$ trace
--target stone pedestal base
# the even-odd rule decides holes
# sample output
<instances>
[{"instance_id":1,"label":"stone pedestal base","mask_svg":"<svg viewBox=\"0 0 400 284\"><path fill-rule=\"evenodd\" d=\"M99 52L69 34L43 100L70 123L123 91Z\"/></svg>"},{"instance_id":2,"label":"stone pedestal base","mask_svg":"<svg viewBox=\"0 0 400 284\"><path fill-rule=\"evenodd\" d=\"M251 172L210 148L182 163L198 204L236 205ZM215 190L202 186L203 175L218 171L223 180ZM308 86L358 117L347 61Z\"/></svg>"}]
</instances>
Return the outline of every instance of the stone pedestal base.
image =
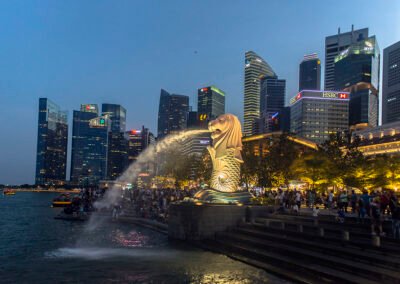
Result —
<instances>
[{"instance_id":1,"label":"stone pedestal base","mask_svg":"<svg viewBox=\"0 0 400 284\"><path fill-rule=\"evenodd\" d=\"M214 237L215 233L227 230L228 228L237 226L246 216L246 212L248 212L247 206L233 205L225 205L193 203L182 203L180 204L171 204L169 211L168 234L170 238L182 240L200 240Z\"/></svg>"}]
</instances>

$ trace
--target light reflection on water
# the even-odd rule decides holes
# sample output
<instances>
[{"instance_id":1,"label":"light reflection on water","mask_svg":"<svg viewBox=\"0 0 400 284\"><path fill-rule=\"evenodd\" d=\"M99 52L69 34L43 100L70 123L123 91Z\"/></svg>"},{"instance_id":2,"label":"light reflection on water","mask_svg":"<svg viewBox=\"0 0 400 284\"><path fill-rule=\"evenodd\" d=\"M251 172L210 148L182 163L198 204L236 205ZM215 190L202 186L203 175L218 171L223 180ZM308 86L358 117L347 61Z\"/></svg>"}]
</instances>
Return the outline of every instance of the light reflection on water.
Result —
<instances>
[{"instance_id":1,"label":"light reflection on water","mask_svg":"<svg viewBox=\"0 0 400 284\"><path fill-rule=\"evenodd\" d=\"M45 193L19 193L13 198L5 199L0 201L0 210L2 214L0 221L0 283L125 283L266 283L283 283L283 281L263 271L231 259L225 256L203 251L184 244L174 244L169 242L166 236L143 228L125 224L111 223L106 223L93 230L85 230L84 224L52 219L58 212L48 206L54 195Z\"/></svg>"}]
</instances>

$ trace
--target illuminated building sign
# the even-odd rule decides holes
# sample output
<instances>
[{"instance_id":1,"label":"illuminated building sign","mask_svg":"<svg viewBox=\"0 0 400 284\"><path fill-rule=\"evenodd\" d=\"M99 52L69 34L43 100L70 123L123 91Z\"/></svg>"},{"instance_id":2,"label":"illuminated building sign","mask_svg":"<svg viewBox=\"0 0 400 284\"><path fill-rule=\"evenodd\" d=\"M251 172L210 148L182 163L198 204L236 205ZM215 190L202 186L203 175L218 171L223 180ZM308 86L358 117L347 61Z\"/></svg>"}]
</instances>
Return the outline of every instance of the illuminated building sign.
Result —
<instances>
[{"instance_id":1,"label":"illuminated building sign","mask_svg":"<svg viewBox=\"0 0 400 284\"><path fill-rule=\"evenodd\" d=\"M97 105L95 104L82 104L81 107L81 111L88 112L98 113L97 112Z\"/></svg>"},{"instance_id":2,"label":"illuminated building sign","mask_svg":"<svg viewBox=\"0 0 400 284\"><path fill-rule=\"evenodd\" d=\"M214 86L211 86L211 90L221 95L221 96L225 96L225 93L221 90L218 88Z\"/></svg>"},{"instance_id":3,"label":"illuminated building sign","mask_svg":"<svg viewBox=\"0 0 400 284\"><path fill-rule=\"evenodd\" d=\"M141 130L131 130L131 134L140 134L141 132Z\"/></svg>"},{"instance_id":4,"label":"illuminated building sign","mask_svg":"<svg viewBox=\"0 0 400 284\"><path fill-rule=\"evenodd\" d=\"M209 140L199 140L200 144L202 144L206 145L207 143L207 145L211 143L210 142Z\"/></svg>"},{"instance_id":5,"label":"illuminated building sign","mask_svg":"<svg viewBox=\"0 0 400 284\"><path fill-rule=\"evenodd\" d=\"M294 104L295 103L301 99L305 98L314 99L325 99L344 100L348 100L349 98L349 93L347 92L326 91L305 90L303 90L290 100L290 104Z\"/></svg>"},{"instance_id":6,"label":"illuminated building sign","mask_svg":"<svg viewBox=\"0 0 400 284\"><path fill-rule=\"evenodd\" d=\"M105 123L105 119L101 118L99 122L101 124L99 125L104 125Z\"/></svg>"},{"instance_id":7,"label":"illuminated building sign","mask_svg":"<svg viewBox=\"0 0 400 284\"><path fill-rule=\"evenodd\" d=\"M221 96L225 96L225 93L221 90L218 88L214 86L210 86L212 87L205 87L200 89L201 92L206 92L210 90L210 89L214 92L220 94Z\"/></svg>"},{"instance_id":8,"label":"illuminated building sign","mask_svg":"<svg viewBox=\"0 0 400 284\"><path fill-rule=\"evenodd\" d=\"M208 118L207 114L200 114L199 116L199 120L202 121L208 120L206 119Z\"/></svg>"}]
</instances>

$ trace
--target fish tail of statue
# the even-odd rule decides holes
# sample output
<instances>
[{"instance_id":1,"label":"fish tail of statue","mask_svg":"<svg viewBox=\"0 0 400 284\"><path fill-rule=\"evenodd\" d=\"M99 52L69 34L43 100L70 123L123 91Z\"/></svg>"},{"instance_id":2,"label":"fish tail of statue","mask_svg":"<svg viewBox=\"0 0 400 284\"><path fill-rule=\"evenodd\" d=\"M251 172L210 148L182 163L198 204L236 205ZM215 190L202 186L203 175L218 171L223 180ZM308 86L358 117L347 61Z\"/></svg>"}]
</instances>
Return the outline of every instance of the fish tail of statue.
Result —
<instances>
[{"instance_id":1,"label":"fish tail of statue","mask_svg":"<svg viewBox=\"0 0 400 284\"><path fill-rule=\"evenodd\" d=\"M212 143L208 148L212 161L213 167L210 183L210 189L201 191L195 195L195 199L215 203L249 203L253 196L247 191L240 190L239 186L240 180L240 164L243 162L241 154L242 146L242 135L240 122L237 117L231 114L224 114L214 120L209 122L209 130L211 131Z\"/></svg>"}]
</instances>

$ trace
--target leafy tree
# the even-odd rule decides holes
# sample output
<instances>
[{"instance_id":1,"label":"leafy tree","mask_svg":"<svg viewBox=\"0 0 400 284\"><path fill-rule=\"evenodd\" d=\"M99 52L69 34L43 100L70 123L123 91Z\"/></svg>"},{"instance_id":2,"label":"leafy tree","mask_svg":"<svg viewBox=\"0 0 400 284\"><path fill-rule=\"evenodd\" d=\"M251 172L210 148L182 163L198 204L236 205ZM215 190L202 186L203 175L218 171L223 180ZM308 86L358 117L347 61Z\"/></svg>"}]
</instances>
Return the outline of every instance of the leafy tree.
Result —
<instances>
[{"instance_id":1,"label":"leafy tree","mask_svg":"<svg viewBox=\"0 0 400 284\"><path fill-rule=\"evenodd\" d=\"M255 156L253 145L249 144L245 144L243 145L242 154L243 162L241 166L241 177L242 183L246 184L245 185L248 190L250 184L255 184L258 182L259 176L260 157L256 155Z\"/></svg>"},{"instance_id":2,"label":"leafy tree","mask_svg":"<svg viewBox=\"0 0 400 284\"><path fill-rule=\"evenodd\" d=\"M322 184L328 183L328 173L330 166L332 162L326 156L319 152L314 152L302 156L295 160L291 168L296 177L303 181L308 183L311 189L320 189Z\"/></svg>"},{"instance_id":3,"label":"leafy tree","mask_svg":"<svg viewBox=\"0 0 400 284\"><path fill-rule=\"evenodd\" d=\"M274 187L279 186L284 184L288 187L290 180L294 178L291 168L294 162L299 156L299 152L295 146L294 142L293 142L288 139L286 134L282 134L277 142L272 144L269 150L268 154L263 162L263 165L267 165L266 169L270 171L267 176L269 177L269 185Z\"/></svg>"}]
</instances>

